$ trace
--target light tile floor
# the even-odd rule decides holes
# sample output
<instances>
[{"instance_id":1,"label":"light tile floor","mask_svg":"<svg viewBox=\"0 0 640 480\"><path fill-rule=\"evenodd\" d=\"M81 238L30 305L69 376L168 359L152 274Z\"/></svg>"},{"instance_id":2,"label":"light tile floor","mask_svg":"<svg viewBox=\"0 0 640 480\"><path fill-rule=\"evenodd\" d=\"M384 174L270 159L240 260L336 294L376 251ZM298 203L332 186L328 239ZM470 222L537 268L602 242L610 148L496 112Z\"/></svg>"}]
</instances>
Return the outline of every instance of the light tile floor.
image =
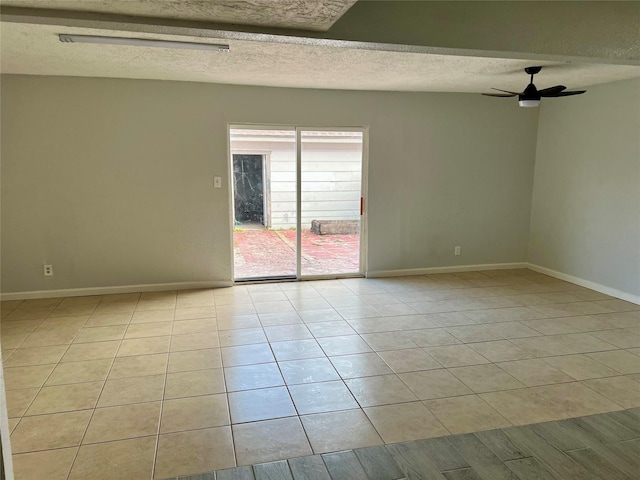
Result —
<instances>
[{"instance_id":1,"label":"light tile floor","mask_svg":"<svg viewBox=\"0 0 640 480\"><path fill-rule=\"evenodd\" d=\"M596 414L640 406L640 306L524 269L379 279L358 279L246 285L223 289L14 301L2 302L2 350L17 479L166 478L314 454Z\"/></svg>"}]
</instances>

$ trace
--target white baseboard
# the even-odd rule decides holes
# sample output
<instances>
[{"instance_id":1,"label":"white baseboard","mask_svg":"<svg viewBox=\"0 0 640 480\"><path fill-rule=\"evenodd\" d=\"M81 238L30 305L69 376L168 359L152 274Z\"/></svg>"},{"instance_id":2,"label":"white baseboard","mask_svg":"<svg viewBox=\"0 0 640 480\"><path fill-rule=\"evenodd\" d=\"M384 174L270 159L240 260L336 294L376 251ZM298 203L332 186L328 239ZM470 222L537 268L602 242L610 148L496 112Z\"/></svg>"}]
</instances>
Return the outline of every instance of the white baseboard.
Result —
<instances>
[{"instance_id":1,"label":"white baseboard","mask_svg":"<svg viewBox=\"0 0 640 480\"><path fill-rule=\"evenodd\" d=\"M200 282L188 282L157 284L149 284L118 286L104 287L97 287L70 289L46 290L36 291L16 292L0 293L0 300L4 301L9 300L20 300L46 298L71 297L79 296L102 295L126 293L148 292L161 291L228 287L234 286L232 281L202 281Z\"/></svg>"},{"instance_id":2,"label":"white baseboard","mask_svg":"<svg viewBox=\"0 0 640 480\"><path fill-rule=\"evenodd\" d=\"M632 294L594 282L570 275L537 265L529 263L527 266L531 270L548 275L552 277L572 283L614 297L636 304L640 305L640 295Z\"/></svg>"},{"instance_id":3,"label":"white baseboard","mask_svg":"<svg viewBox=\"0 0 640 480\"><path fill-rule=\"evenodd\" d=\"M617 298L640 305L640 296L616 289L594 282L560 272L534 264L524 262L509 263L469 265L392 270L371 271L366 274L366 278L376 278L446 273L510 269L526 268ZM234 283L230 281L202 281L200 282L186 282L159 284L149 284L103 287L16 292L0 293L0 301L66 297L160 291L231 287Z\"/></svg>"},{"instance_id":4,"label":"white baseboard","mask_svg":"<svg viewBox=\"0 0 640 480\"><path fill-rule=\"evenodd\" d=\"M468 265L441 267L435 267L412 269L391 270L371 271L366 274L366 278L375 278L419 275L443 273L451 273L477 271L498 270L509 269L528 268L527 262L520 262L518 263L481 264L477 265Z\"/></svg>"}]
</instances>

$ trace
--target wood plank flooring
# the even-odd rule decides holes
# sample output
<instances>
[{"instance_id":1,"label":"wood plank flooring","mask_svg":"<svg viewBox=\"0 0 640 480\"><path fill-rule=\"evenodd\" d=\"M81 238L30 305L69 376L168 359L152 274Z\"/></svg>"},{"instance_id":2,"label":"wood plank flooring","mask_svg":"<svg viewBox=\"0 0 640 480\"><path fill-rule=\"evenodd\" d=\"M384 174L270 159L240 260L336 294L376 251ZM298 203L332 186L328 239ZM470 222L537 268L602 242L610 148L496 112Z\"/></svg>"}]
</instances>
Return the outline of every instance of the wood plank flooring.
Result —
<instances>
[{"instance_id":1,"label":"wood plank flooring","mask_svg":"<svg viewBox=\"0 0 640 480\"><path fill-rule=\"evenodd\" d=\"M537 424L364 448L320 455L308 456L178 478L181 480L445 480L640 480L640 407L627 410Z\"/></svg>"}]
</instances>

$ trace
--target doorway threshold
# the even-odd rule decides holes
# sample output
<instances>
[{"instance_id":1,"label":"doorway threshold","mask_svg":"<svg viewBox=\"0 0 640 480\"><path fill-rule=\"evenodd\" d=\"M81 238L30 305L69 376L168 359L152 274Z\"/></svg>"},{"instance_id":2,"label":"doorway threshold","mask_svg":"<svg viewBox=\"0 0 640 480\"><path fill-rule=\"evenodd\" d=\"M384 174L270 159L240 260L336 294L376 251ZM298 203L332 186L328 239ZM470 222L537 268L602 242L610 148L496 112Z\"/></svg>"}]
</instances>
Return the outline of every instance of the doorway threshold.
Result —
<instances>
[{"instance_id":1,"label":"doorway threshold","mask_svg":"<svg viewBox=\"0 0 640 480\"><path fill-rule=\"evenodd\" d=\"M297 281L297 277L288 275L286 276L273 276L265 277L243 278L239 278L234 280L234 284L241 284L266 283L293 282Z\"/></svg>"},{"instance_id":2,"label":"doorway threshold","mask_svg":"<svg viewBox=\"0 0 640 480\"><path fill-rule=\"evenodd\" d=\"M315 281L320 280L334 280L356 278L366 278L366 274L360 273L348 273L346 274L334 274L310 276L300 278L293 276L264 277L248 278L240 278L234 280L234 285L244 285L253 284L270 283L293 282Z\"/></svg>"}]
</instances>

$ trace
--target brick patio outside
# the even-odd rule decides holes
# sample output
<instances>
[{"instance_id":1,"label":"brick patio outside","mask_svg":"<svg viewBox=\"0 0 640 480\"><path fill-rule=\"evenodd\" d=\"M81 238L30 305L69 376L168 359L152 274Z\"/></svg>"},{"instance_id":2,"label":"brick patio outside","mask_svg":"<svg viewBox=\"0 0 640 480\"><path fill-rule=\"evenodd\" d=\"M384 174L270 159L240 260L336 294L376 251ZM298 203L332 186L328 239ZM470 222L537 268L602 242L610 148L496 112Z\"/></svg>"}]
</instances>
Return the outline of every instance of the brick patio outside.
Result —
<instances>
[{"instance_id":1,"label":"brick patio outside","mask_svg":"<svg viewBox=\"0 0 640 480\"><path fill-rule=\"evenodd\" d=\"M236 279L289 275L294 277L296 273L296 230L272 230L262 229L258 230L234 231L234 255L235 275ZM317 235L306 229L302 233L302 275L327 275L334 274L355 273L359 272L359 254L360 246L359 235Z\"/></svg>"}]
</instances>

